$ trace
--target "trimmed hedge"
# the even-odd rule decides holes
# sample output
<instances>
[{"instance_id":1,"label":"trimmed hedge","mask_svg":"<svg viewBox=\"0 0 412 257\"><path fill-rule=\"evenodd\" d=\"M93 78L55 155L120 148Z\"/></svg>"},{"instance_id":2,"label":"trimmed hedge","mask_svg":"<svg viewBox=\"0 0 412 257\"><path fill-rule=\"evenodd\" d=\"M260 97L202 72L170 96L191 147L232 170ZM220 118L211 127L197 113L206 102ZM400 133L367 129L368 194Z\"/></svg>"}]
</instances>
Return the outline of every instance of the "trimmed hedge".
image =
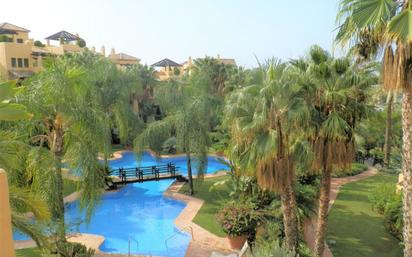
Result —
<instances>
[{"instance_id":1,"label":"trimmed hedge","mask_svg":"<svg viewBox=\"0 0 412 257\"><path fill-rule=\"evenodd\" d=\"M333 174L333 177L344 177L357 175L368 169L368 167L366 164L358 163L352 163L351 165L351 169L338 169L334 170Z\"/></svg>"}]
</instances>

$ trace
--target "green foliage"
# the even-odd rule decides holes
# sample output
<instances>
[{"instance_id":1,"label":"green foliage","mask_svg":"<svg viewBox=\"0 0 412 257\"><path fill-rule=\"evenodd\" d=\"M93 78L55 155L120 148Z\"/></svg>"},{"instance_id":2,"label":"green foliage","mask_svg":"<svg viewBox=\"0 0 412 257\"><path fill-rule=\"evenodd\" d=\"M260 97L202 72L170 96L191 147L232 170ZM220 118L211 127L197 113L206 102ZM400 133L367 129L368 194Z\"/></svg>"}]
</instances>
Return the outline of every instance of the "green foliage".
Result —
<instances>
[{"instance_id":1,"label":"green foliage","mask_svg":"<svg viewBox=\"0 0 412 257\"><path fill-rule=\"evenodd\" d=\"M266 257L270 256L277 257L295 257L296 255L295 253L291 252L289 252L287 248L281 245L281 243L277 241L272 241L260 240L255 243L255 244L252 249L252 256L257 257Z\"/></svg>"},{"instance_id":2,"label":"green foliage","mask_svg":"<svg viewBox=\"0 0 412 257\"><path fill-rule=\"evenodd\" d=\"M6 82L0 83L0 120L12 121L17 120L29 119L31 116L23 105L10 102L15 96L18 91L16 87L15 83L11 82Z\"/></svg>"},{"instance_id":3,"label":"green foliage","mask_svg":"<svg viewBox=\"0 0 412 257\"><path fill-rule=\"evenodd\" d=\"M37 40L35 41L34 42L34 46L39 47L45 47L45 46L41 41Z\"/></svg>"},{"instance_id":4,"label":"green foliage","mask_svg":"<svg viewBox=\"0 0 412 257\"><path fill-rule=\"evenodd\" d=\"M55 247L55 251L58 256L63 257L92 257L94 254L94 250L90 249L87 249L87 247L79 243L73 243L69 242L57 241Z\"/></svg>"},{"instance_id":5,"label":"green foliage","mask_svg":"<svg viewBox=\"0 0 412 257\"><path fill-rule=\"evenodd\" d=\"M230 236L235 236L246 235L255 229L259 219L259 215L254 208L254 206L249 203L233 202L228 202L217 214L217 220L222 227L223 231Z\"/></svg>"},{"instance_id":6,"label":"green foliage","mask_svg":"<svg viewBox=\"0 0 412 257\"><path fill-rule=\"evenodd\" d=\"M41 251L37 248L27 248L23 249L20 249L16 250L16 256L19 257L44 257L42 256L41 255Z\"/></svg>"},{"instance_id":7,"label":"green foliage","mask_svg":"<svg viewBox=\"0 0 412 257\"><path fill-rule=\"evenodd\" d=\"M176 139L175 137L171 137L164 141L163 143L161 153L164 154L176 154L177 147L176 146Z\"/></svg>"},{"instance_id":8,"label":"green foliage","mask_svg":"<svg viewBox=\"0 0 412 257\"><path fill-rule=\"evenodd\" d=\"M11 38L6 35L0 35L0 42L12 42L12 38Z\"/></svg>"},{"instance_id":9,"label":"green foliage","mask_svg":"<svg viewBox=\"0 0 412 257\"><path fill-rule=\"evenodd\" d=\"M396 193L396 189L395 185L391 185L384 183L383 184L377 185L369 197L372 204L372 208L384 216L384 225L387 231L394 236L400 240L402 240L403 218L402 205L402 201L401 194Z\"/></svg>"},{"instance_id":10,"label":"green foliage","mask_svg":"<svg viewBox=\"0 0 412 257\"><path fill-rule=\"evenodd\" d=\"M82 39L78 39L76 42L77 45L82 48L86 46L86 41Z\"/></svg>"},{"instance_id":11,"label":"green foliage","mask_svg":"<svg viewBox=\"0 0 412 257\"><path fill-rule=\"evenodd\" d=\"M387 231L394 236L400 240L403 240L403 207L401 198L399 195L399 197L387 203L384 213L384 225Z\"/></svg>"},{"instance_id":12,"label":"green foliage","mask_svg":"<svg viewBox=\"0 0 412 257\"><path fill-rule=\"evenodd\" d=\"M368 167L366 164L358 163L352 163L350 168L345 168L335 169L333 172L333 176L336 177L341 177L352 176L357 175L368 169Z\"/></svg>"}]
</instances>

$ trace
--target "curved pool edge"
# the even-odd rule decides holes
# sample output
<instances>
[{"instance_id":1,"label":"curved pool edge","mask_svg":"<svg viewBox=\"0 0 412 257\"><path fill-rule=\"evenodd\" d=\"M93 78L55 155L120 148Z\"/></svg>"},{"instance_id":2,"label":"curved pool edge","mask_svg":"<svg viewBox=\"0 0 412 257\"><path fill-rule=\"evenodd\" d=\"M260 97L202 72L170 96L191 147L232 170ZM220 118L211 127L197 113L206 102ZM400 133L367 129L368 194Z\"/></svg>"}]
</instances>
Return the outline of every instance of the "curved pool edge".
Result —
<instances>
[{"instance_id":1,"label":"curved pool edge","mask_svg":"<svg viewBox=\"0 0 412 257\"><path fill-rule=\"evenodd\" d=\"M174 181L163 194L163 196L172 199L184 202L186 205L185 207L174 221L174 225L183 233L191 233L191 238L188 249L186 251L186 256L192 256L187 252L190 248L190 243L195 241L201 245L211 249L225 251L231 251L231 249L227 238L221 237L215 235L198 225L193 222L194 217L195 217L203 205L205 200L179 193L179 191L185 182L180 182ZM205 177L214 177L228 175L226 174L211 174Z\"/></svg>"}]
</instances>

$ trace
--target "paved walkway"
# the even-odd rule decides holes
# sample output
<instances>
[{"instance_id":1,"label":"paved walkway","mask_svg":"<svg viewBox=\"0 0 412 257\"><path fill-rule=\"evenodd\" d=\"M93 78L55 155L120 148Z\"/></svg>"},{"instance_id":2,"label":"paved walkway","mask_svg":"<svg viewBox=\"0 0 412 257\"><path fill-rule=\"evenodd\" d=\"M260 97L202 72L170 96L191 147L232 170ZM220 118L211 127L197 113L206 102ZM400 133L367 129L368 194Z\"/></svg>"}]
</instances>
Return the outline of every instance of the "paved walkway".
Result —
<instances>
[{"instance_id":1,"label":"paved walkway","mask_svg":"<svg viewBox=\"0 0 412 257\"><path fill-rule=\"evenodd\" d=\"M331 185L330 198L329 211L332 205L335 201L341 186L350 183L365 179L373 176L377 174L377 169L371 166L368 170L358 175L340 178L332 178ZM315 238L317 223L317 216L315 215L310 218L311 219L306 219L304 225L304 236L305 240L310 248L314 250L315 242ZM324 257L333 257L333 255L326 243L326 245L324 253Z\"/></svg>"},{"instance_id":2,"label":"paved walkway","mask_svg":"<svg viewBox=\"0 0 412 257\"><path fill-rule=\"evenodd\" d=\"M186 206L174 222L179 229L187 232L192 235L192 240L186 253L186 257L210 256L213 251L216 251L224 253L230 253L231 251L227 238L219 237L215 235L196 224L192 221L202 206L204 201L200 199L179 193L178 192L184 183L180 182L174 182L164 194L165 196L185 202Z\"/></svg>"}]
</instances>

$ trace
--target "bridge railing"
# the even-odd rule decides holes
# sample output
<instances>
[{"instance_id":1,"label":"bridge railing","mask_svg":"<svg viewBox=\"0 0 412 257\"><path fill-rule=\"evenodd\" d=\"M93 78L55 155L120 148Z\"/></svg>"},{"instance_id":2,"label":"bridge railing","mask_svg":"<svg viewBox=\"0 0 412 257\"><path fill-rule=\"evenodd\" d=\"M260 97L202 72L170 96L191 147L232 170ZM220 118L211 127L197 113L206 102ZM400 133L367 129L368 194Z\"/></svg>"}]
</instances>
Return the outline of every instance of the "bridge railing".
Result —
<instances>
[{"instance_id":1,"label":"bridge railing","mask_svg":"<svg viewBox=\"0 0 412 257\"><path fill-rule=\"evenodd\" d=\"M159 179L162 174L167 174L172 177L176 177L177 167L172 163L166 163L168 164L161 165L141 167L129 168L122 168L112 169L110 172L111 176L117 176L122 182L126 182L128 177L129 178L137 179L137 181L142 181L146 178Z\"/></svg>"}]
</instances>

